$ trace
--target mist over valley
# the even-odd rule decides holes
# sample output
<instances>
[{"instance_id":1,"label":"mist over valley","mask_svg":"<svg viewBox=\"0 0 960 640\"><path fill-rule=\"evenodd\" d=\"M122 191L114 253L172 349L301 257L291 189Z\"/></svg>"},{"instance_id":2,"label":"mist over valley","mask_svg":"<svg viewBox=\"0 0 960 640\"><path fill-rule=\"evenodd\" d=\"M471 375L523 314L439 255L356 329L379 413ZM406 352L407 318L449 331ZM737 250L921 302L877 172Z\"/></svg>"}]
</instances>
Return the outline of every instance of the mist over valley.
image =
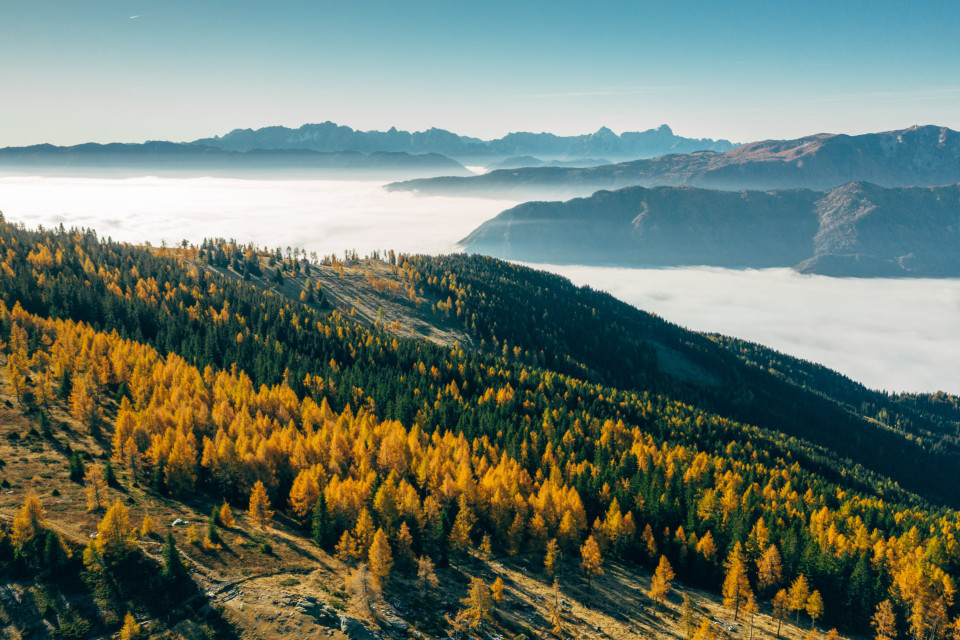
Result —
<instances>
[{"instance_id":1,"label":"mist over valley","mask_svg":"<svg viewBox=\"0 0 960 640\"><path fill-rule=\"evenodd\" d=\"M477 227L518 202L480 198L418 197L410 193L385 191L377 181L145 177L122 179L0 176L0 194L6 219L33 227L86 227L123 242L177 245L184 239L197 244L204 238L226 237L268 248L294 246L325 255L355 250L362 255L377 250L435 254L457 252L457 242ZM710 268L636 269L537 264L541 268L569 277L576 283L607 291L624 301L695 330L721 333L757 342L789 354L824 364L876 389L960 393L960 337L954 329L960 325L960 279L853 279L803 276L786 269L743 270Z\"/></svg>"}]
</instances>

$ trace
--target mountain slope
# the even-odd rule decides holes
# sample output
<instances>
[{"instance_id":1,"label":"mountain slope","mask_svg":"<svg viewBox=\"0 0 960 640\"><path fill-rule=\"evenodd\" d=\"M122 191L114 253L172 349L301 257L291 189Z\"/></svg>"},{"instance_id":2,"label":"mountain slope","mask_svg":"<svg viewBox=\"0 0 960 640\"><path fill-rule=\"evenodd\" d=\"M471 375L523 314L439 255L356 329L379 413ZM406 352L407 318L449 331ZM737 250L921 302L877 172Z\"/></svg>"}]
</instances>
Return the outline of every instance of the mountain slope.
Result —
<instances>
[{"instance_id":1,"label":"mountain slope","mask_svg":"<svg viewBox=\"0 0 960 640\"><path fill-rule=\"evenodd\" d=\"M199 515L228 499L238 511L259 504L216 548L217 516L205 527L209 542L176 532L206 567L242 572L244 558L293 574L292 561L317 578L322 600L345 608L348 598L342 580L355 587L351 603L368 623L400 633L395 611L406 612L421 633L455 632L464 597L489 609L488 586L499 574L509 605L490 617L490 629L502 635L545 633L552 625L524 594L542 593L559 561L555 617L583 633L586 604L646 628L675 629L678 601L659 604L629 591L639 583L617 567L672 566L678 580L717 592L727 567L777 553L782 571L772 585L745 578L763 602L798 580L818 592L809 609L827 624L862 630L892 584L912 585L895 604L897 615L928 623L920 608L947 595L960 561L960 514L937 503L956 500L954 448L949 400L900 406L892 397L873 421L865 418L870 406L842 406L824 394L839 385L846 401L856 401L857 385L791 360L760 352L788 372L782 377L749 364L729 349L565 280L483 257L399 258L395 273L413 300L429 290L437 311L479 338L479 350L397 338L378 324L362 327L344 313L318 309L315 287L304 287L298 302L235 277L220 277L198 264L227 259L245 275L261 272L280 285L317 266L267 250L220 241L174 252L123 245L80 230L29 231L18 225L0 224L0 336L4 337L6 411L71 418L29 434L4 426L4 452L16 446L4 471L24 489L47 491L49 481L68 473L61 438L100 456L110 455L127 504L189 505ZM23 570L28 588L43 586L44 557L25 543L21 516L0 538L0 563ZM252 600L246 624L268 623L269 634L296 633L303 611L279 619L287 596ZM417 556L442 568L443 590L413 583ZM920 492L919 496L882 474L892 458ZM589 570L598 557L615 576L602 580L576 568L581 554ZM730 416L750 413L785 425L782 430L744 424ZM577 596L575 619L560 606L561 592ZM63 502L55 514L76 518L83 506ZM943 432L939 452L928 445L924 429ZM301 608L322 617L330 630L330 612L309 602ZM13 499L0 494L1 515L14 516ZM43 472L18 474L25 462L49 465ZM857 445L868 467L842 457ZM490 556L507 556L508 572L487 561ZM97 630L115 634L120 623L116 616ZM954 621L957 609L944 601L942 618ZM834 440L848 440L847 450L826 448ZM795 385L809 375L816 393ZM59 442L46 452L43 431ZM99 568L108 586L115 567ZM812 439L788 435L795 425ZM382 588L388 605L370 597ZM617 624L617 638L631 633Z\"/></svg>"},{"instance_id":2,"label":"mountain slope","mask_svg":"<svg viewBox=\"0 0 960 640\"><path fill-rule=\"evenodd\" d=\"M955 505L960 493L948 498L942 491L942 481L960 466L960 414L956 400L946 402L909 396L896 397L874 392L825 367L800 361L758 345L689 331L587 287L579 288L559 276L479 256L452 255L434 258L418 255L407 260L416 284L435 298L449 297L460 321L474 340L517 355L519 363L541 366L622 389L643 389L812 442L929 496L931 491Z\"/></svg>"},{"instance_id":3,"label":"mountain slope","mask_svg":"<svg viewBox=\"0 0 960 640\"><path fill-rule=\"evenodd\" d=\"M922 126L902 130L854 136L821 134L793 140L755 142L721 153L705 151L672 155L605 166L574 169L555 167L501 170L466 178L440 177L391 184L387 188L433 194L493 197L560 197L589 194L599 189L614 189L630 186L675 186L686 185L727 190L754 189L759 190L801 188L824 190L855 181L865 181L888 187L922 185L933 186L960 182L960 133L944 127Z\"/></svg>"},{"instance_id":4,"label":"mountain slope","mask_svg":"<svg viewBox=\"0 0 960 640\"><path fill-rule=\"evenodd\" d=\"M887 189L864 183L852 183L820 193L804 189L766 192L727 192L686 187L628 188L564 202L530 202L508 210L482 225L460 242L463 249L506 259L546 263L609 264L644 266L702 265L733 267L794 267L802 271L837 276L903 276L954 277L960 275L960 185Z\"/></svg>"}]
</instances>

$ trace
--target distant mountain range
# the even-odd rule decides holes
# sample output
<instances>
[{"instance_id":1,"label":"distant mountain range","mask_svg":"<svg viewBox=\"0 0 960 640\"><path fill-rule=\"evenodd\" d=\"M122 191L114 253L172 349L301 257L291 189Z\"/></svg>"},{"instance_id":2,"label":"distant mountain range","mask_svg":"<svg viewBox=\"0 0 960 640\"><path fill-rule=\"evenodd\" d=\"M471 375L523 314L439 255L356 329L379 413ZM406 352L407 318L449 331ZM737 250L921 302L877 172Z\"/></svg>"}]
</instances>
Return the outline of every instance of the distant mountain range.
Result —
<instances>
[{"instance_id":1,"label":"distant mountain range","mask_svg":"<svg viewBox=\"0 0 960 640\"><path fill-rule=\"evenodd\" d=\"M599 189L614 189L630 186L674 186L687 185L719 189L772 189L803 188L825 190L855 181L865 181L888 187L953 184L960 181L960 134L950 129L932 125L896 131L855 136L820 134L789 141L765 141L748 144L724 152L702 151L586 168L541 167L498 170L479 176L461 178L447 177L413 180L389 185L387 189L417 191L423 194L552 199L589 194Z\"/></svg>"},{"instance_id":2,"label":"distant mountain range","mask_svg":"<svg viewBox=\"0 0 960 640\"><path fill-rule=\"evenodd\" d=\"M764 192L754 191L733 192L686 187L627 188L563 202L531 202L519 205L486 222L460 242L464 250L506 259L533 262L642 266L709 265L727 267L792 267L800 271L835 276L882 277L911 276L960 277L960 185L937 187L885 188L857 181L825 192L802 189Z\"/></svg>"},{"instance_id":3,"label":"distant mountain range","mask_svg":"<svg viewBox=\"0 0 960 640\"><path fill-rule=\"evenodd\" d=\"M535 167L560 167L577 168L597 166L611 164L610 160L597 158L574 158L566 160L543 160L533 156L526 155L522 156L512 156L489 166L490 169L505 169Z\"/></svg>"},{"instance_id":4,"label":"distant mountain range","mask_svg":"<svg viewBox=\"0 0 960 640\"><path fill-rule=\"evenodd\" d=\"M413 133L392 128L388 131L360 131L330 122L306 124L296 129L278 126L255 129L236 129L223 136L197 140L192 144L238 151L253 149L308 149L318 151L357 151L367 153L379 151L418 153L437 153L463 160L481 161L492 158L508 158L518 156L536 156L535 160L572 159L598 156L615 160L647 158L674 153L685 153L702 150L722 152L735 147L727 140L695 139L678 136L666 125L640 132L625 132L619 135L604 126L592 134L573 136L560 136L549 133L514 132L498 139L486 141L435 128Z\"/></svg>"},{"instance_id":5,"label":"distant mountain range","mask_svg":"<svg viewBox=\"0 0 960 640\"><path fill-rule=\"evenodd\" d=\"M304 149L258 149L235 151L200 145L158 141L139 144L99 144L91 143L65 147L43 144L25 147L0 148L0 169L9 170L37 169L116 170L141 170L226 172L283 170L285 175L295 175L301 170L310 173L322 171L324 175L359 172L365 174L382 172L391 176L405 173L409 175L440 174L470 174L463 166L450 158L434 153L416 154L380 151L367 154L355 151L320 152Z\"/></svg>"}]
</instances>

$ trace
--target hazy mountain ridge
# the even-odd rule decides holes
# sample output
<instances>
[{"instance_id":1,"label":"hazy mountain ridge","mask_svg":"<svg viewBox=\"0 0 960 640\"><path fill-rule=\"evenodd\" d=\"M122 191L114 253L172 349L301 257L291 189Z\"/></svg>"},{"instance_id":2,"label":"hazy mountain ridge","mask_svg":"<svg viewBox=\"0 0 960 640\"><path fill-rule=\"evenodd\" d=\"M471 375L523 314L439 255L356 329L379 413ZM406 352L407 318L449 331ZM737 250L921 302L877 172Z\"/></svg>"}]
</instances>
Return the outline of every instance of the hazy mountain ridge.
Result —
<instances>
[{"instance_id":1,"label":"hazy mountain ridge","mask_svg":"<svg viewBox=\"0 0 960 640\"><path fill-rule=\"evenodd\" d=\"M700 151L588 168L535 168L503 170L468 178L433 178L392 184L387 187L396 190L410 190L432 195L551 197L586 195L598 189L614 189L629 186L676 186L687 185L728 190L749 189L759 190L801 188L824 190L855 181L871 182L886 187L943 185L960 182L960 134L948 128L929 125L894 131L853 136L820 134L792 140L771 140L747 144L722 153Z\"/></svg>"},{"instance_id":2,"label":"hazy mountain ridge","mask_svg":"<svg viewBox=\"0 0 960 640\"><path fill-rule=\"evenodd\" d=\"M486 141L435 128L420 132L401 131L393 128L387 131L361 131L327 121L319 124L306 124L296 129L278 126L255 129L236 129L222 136L196 140L192 144L235 150L254 148L301 148L322 151L354 150L363 152L382 151L404 151L410 153L432 152L455 156L512 156L535 155L553 158L575 158L599 155L616 158L639 158L699 150L727 151L735 146L727 140L695 139L675 135L667 125L641 132L625 132L619 135L604 126L594 133L575 136L560 136L549 133L515 132L498 139Z\"/></svg>"},{"instance_id":3,"label":"hazy mountain ridge","mask_svg":"<svg viewBox=\"0 0 960 640\"><path fill-rule=\"evenodd\" d=\"M569 264L616 264L640 266L707 265L729 267L792 267L805 272L837 276L911 276L944 277L960 275L960 185L887 189L858 181L821 193L806 189L762 192L754 191L731 192L685 187L631 187L615 191L600 191L590 197L561 202L529 202L508 210L477 228L460 243L463 249L506 259Z\"/></svg>"},{"instance_id":4,"label":"hazy mountain ridge","mask_svg":"<svg viewBox=\"0 0 960 640\"><path fill-rule=\"evenodd\" d=\"M393 169L440 171L468 174L467 170L457 162L445 156L433 153L413 154L402 152L383 152L363 153L356 151L323 152L304 149L251 149L240 151L162 141L151 141L144 143L88 143L71 146L59 146L44 144L21 147L0 148L0 168L47 167L104 167L121 169L147 167L178 169L217 168L258 169L311 169L359 171Z\"/></svg>"}]
</instances>

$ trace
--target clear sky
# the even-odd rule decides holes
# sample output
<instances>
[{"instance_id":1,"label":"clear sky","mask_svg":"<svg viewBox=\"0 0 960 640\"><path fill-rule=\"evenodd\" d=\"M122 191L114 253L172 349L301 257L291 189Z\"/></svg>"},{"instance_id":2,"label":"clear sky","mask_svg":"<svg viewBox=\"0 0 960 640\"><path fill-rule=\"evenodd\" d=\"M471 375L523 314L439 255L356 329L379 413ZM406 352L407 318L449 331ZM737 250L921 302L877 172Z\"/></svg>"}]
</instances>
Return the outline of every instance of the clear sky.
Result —
<instances>
[{"instance_id":1,"label":"clear sky","mask_svg":"<svg viewBox=\"0 0 960 640\"><path fill-rule=\"evenodd\" d=\"M191 140L240 128L331 121L361 129L424 129L434 126L487 139L520 130L576 134L607 126L618 132L669 124L678 135L744 140L796 137L821 131L859 133L935 123L960 130L960 1L938 0L688 2L620 0L479 1L327 0L0 0L0 146L95 141Z\"/></svg>"}]
</instances>

